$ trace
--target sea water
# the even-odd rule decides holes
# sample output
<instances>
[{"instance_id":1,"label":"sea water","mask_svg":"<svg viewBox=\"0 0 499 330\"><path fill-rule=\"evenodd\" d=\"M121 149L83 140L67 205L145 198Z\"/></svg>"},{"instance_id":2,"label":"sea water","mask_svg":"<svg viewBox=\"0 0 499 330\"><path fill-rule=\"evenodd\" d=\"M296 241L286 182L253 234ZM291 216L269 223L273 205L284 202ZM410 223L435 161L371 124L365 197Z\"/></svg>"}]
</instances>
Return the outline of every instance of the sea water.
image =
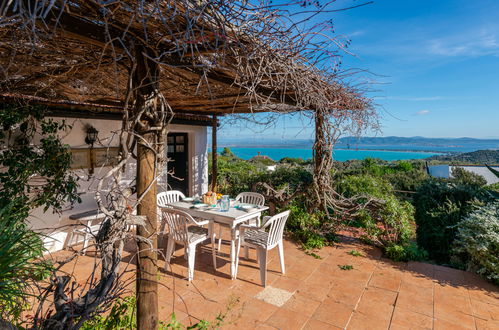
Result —
<instances>
[{"instance_id":1,"label":"sea water","mask_svg":"<svg viewBox=\"0 0 499 330\"><path fill-rule=\"evenodd\" d=\"M333 158L338 161L343 161L355 159L376 158L388 161L412 159L423 159L434 155L438 155L440 153L428 152L400 151L376 150L365 150L343 149L335 149ZM276 161L286 157L308 159L312 158L312 149L288 148L277 148L255 147L251 148L247 147L230 147L230 150L237 156L246 160L258 155L267 156ZM221 147L216 149L219 153L224 149Z\"/></svg>"}]
</instances>

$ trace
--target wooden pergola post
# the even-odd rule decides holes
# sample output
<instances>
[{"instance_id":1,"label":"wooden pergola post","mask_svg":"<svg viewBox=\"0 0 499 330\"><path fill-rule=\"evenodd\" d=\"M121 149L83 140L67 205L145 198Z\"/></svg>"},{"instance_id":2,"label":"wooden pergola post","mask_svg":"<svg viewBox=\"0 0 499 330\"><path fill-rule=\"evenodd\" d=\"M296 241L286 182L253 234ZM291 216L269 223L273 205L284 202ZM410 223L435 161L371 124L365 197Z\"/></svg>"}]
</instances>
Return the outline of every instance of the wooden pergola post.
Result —
<instances>
[{"instance_id":1,"label":"wooden pergola post","mask_svg":"<svg viewBox=\"0 0 499 330\"><path fill-rule=\"evenodd\" d=\"M327 152L324 129L324 113L318 110L314 111L315 123L315 141L313 149L314 165L314 173L313 177L314 181L315 199L315 207L317 207L321 210L326 210L326 190L325 188L329 181L329 169L326 165L329 160L325 158L332 156Z\"/></svg>"},{"instance_id":2,"label":"wooden pergola post","mask_svg":"<svg viewBox=\"0 0 499 330\"><path fill-rule=\"evenodd\" d=\"M218 176L217 169L217 129L218 123L217 116L213 114L212 125L212 182L211 191L216 192L217 188L217 174Z\"/></svg>"},{"instance_id":3,"label":"wooden pergola post","mask_svg":"<svg viewBox=\"0 0 499 330\"><path fill-rule=\"evenodd\" d=\"M150 117L141 118L141 125L135 129L140 138L137 147L137 172L136 179L137 197L142 198L137 210L138 215L146 216L145 225L137 225L138 247L137 272L136 279L137 316L137 330L154 330L158 328L158 293L157 240L157 206L156 197L157 193L156 176L156 160L159 140L164 138L158 132L152 129L155 125L151 121ZM146 111L154 114L156 102L159 94L158 90L159 86L158 80L159 66L143 54L147 51L142 47L136 47L136 58L137 66L132 82L135 88L136 99L134 112L138 113Z\"/></svg>"},{"instance_id":4,"label":"wooden pergola post","mask_svg":"<svg viewBox=\"0 0 499 330\"><path fill-rule=\"evenodd\" d=\"M136 288L137 304L137 329L157 329L158 323L158 297L157 292L158 288L157 277L157 223L156 216L157 210L156 201L157 189L154 176L155 170L155 153L149 148L139 142L137 150L137 195L140 196L146 192L141 202L138 206L137 213L147 217L146 226L137 226L137 235L149 240L151 245L141 240L138 243L138 256ZM154 133L149 133L142 136L146 141L154 143L155 138Z\"/></svg>"}]
</instances>

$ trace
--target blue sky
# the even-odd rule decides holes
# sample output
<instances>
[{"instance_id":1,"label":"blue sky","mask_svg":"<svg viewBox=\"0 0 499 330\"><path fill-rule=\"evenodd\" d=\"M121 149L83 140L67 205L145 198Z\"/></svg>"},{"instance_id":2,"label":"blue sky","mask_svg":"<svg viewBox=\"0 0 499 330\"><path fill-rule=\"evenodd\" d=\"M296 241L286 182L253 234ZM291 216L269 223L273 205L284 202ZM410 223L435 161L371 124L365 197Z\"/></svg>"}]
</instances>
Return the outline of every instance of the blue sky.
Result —
<instances>
[{"instance_id":1,"label":"blue sky","mask_svg":"<svg viewBox=\"0 0 499 330\"><path fill-rule=\"evenodd\" d=\"M499 138L499 0L377 0L373 4L343 12L324 15L317 19L332 18L336 32L353 40L349 49L354 55L344 55L343 68L357 68L369 70L372 74L359 75L356 79L376 82L372 95L380 111L383 136L469 137L484 138ZM308 119L297 116L286 116L277 121L273 127L264 130L251 124L224 125L219 133L221 138L237 137L260 138L272 137L285 139L313 137L313 129ZM337 6L358 4L362 1L339 0Z\"/></svg>"}]
</instances>

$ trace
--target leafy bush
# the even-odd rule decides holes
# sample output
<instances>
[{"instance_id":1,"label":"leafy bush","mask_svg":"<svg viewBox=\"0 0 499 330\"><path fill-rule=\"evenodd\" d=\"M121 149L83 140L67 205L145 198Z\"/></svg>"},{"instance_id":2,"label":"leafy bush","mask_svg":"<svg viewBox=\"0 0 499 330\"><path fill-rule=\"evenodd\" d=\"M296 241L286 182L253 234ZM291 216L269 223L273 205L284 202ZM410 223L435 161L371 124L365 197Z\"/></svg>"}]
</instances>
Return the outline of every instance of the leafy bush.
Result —
<instances>
[{"instance_id":1,"label":"leafy bush","mask_svg":"<svg viewBox=\"0 0 499 330\"><path fill-rule=\"evenodd\" d=\"M43 244L38 235L30 230L25 222L31 210L42 205L46 211L51 206L56 212L67 202L81 201L76 191L77 179L69 173L71 157L68 147L62 144L58 134L66 129L64 122L57 122L43 117L44 109L38 107L5 105L0 105L0 145L4 148L0 153L0 213L0 318L5 318L13 323L19 323L22 309L26 307L26 300L32 293L31 286L34 280L39 280L47 276L51 268L50 264L36 261L43 256ZM35 184L31 181L34 177L43 178Z\"/></svg>"},{"instance_id":2,"label":"leafy bush","mask_svg":"<svg viewBox=\"0 0 499 330\"><path fill-rule=\"evenodd\" d=\"M499 284L499 202L497 200L475 210L457 225L457 233L456 238L453 244L454 248L453 252L457 258L463 261L467 268L483 275L497 284Z\"/></svg>"},{"instance_id":3,"label":"leafy bush","mask_svg":"<svg viewBox=\"0 0 499 330\"><path fill-rule=\"evenodd\" d=\"M350 198L357 197L357 203L364 204L375 198L376 203L368 205L359 211L356 218L356 222L358 226L364 228L366 235L365 239L369 242L384 246L396 243L404 243L414 237L415 231L414 219L413 218L414 210L412 206L409 202L401 201L393 194L393 189L389 183L380 177L374 177L370 175L351 175L343 178L337 185L337 190L346 197Z\"/></svg>"},{"instance_id":4,"label":"leafy bush","mask_svg":"<svg viewBox=\"0 0 499 330\"><path fill-rule=\"evenodd\" d=\"M319 249L330 244L334 237L327 236L321 233L321 227L324 221L324 214L320 213L321 212L310 213L301 205L296 201L287 208L291 211L286 227L289 230L293 233L293 237L302 244L303 249L307 250L312 249Z\"/></svg>"},{"instance_id":5,"label":"leafy bush","mask_svg":"<svg viewBox=\"0 0 499 330\"><path fill-rule=\"evenodd\" d=\"M19 322L22 311L27 307L27 299L34 293L29 289L33 281L37 280L41 280L49 276L51 268L51 263L36 260L43 256L43 245L42 241L38 235L28 229L24 221L27 215L24 210L20 212L13 207L18 203L14 202L0 209L0 318L15 323Z\"/></svg>"},{"instance_id":6,"label":"leafy bush","mask_svg":"<svg viewBox=\"0 0 499 330\"><path fill-rule=\"evenodd\" d=\"M258 167L251 163L237 158L220 156L218 159L218 176L217 180L218 186L218 192L234 196L243 191L250 191L252 183L254 180L255 175L262 171Z\"/></svg>"},{"instance_id":7,"label":"leafy bush","mask_svg":"<svg viewBox=\"0 0 499 330\"><path fill-rule=\"evenodd\" d=\"M337 186L337 192L348 198L363 195L378 198L382 198L390 194L392 190L391 185L385 180L381 178L374 177L370 175L348 175L338 181Z\"/></svg>"},{"instance_id":8,"label":"leafy bush","mask_svg":"<svg viewBox=\"0 0 499 330\"><path fill-rule=\"evenodd\" d=\"M495 192L499 192L499 182L497 182L497 183L489 185L486 187L487 189Z\"/></svg>"},{"instance_id":9,"label":"leafy bush","mask_svg":"<svg viewBox=\"0 0 499 330\"><path fill-rule=\"evenodd\" d=\"M451 181L452 181L458 184L480 187L484 187L487 183L486 179L482 176L478 174L471 172L459 167L455 167L452 171L452 177Z\"/></svg>"},{"instance_id":10,"label":"leafy bush","mask_svg":"<svg viewBox=\"0 0 499 330\"><path fill-rule=\"evenodd\" d=\"M253 180L253 182L263 182L267 183L276 189L286 188L290 192L294 192L296 189L308 187L312 183L313 179L312 173L307 169L301 166L279 165L274 172L260 172Z\"/></svg>"},{"instance_id":11,"label":"leafy bush","mask_svg":"<svg viewBox=\"0 0 499 330\"><path fill-rule=\"evenodd\" d=\"M234 153L232 152L230 148L226 147L224 147L224 148L220 154L221 156L228 157L235 157Z\"/></svg>"},{"instance_id":12,"label":"leafy bush","mask_svg":"<svg viewBox=\"0 0 499 330\"><path fill-rule=\"evenodd\" d=\"M71 154L67 146L62 144L57 134L67 128L65 122L59 123L43 117L43 109L39 108L0 106L0 128L0 145L6 148L0 154L0 165L6 170L0 171L0 206L5 206L13 200L20 202L19 207L35 208L43 205L47 210L50 206L59 210L67 199L71 202L80 201L80 197L76 194L77 178L69 173L70 168ZM43 185L31 185L31 180L35 175L45 179Z\"/></svg>"},{"instance_id":13,"label":"leafy bush","mask_svg":"<svg viewBox=\"0 0 499 330\"><path fill-rule=\"evenodd\" d=\"M426 171L420 168L409 171L405 171L403 172L399 171L385 174L384 177L391 184L395 190L406 191L416 191L429 177Z\"/></svg>"},{"instance_id":14,"label":"leafy bush","mask_svg":"<svg viewBox=\"0 0 499 330\"><path fill-rule=\"evenodd\" d=\"M385 250L385 254L391 259L395 261L420 261L425 260L429 257L427 251L420 249L415 242L410 242L403 245L394 244L389 246Z\"/></svg>"},{"instance_id":15,"label":"leafy bush","mask_svg":"<svg viewBox=\"0 0 499 330\"><path fill-rule=\"evenodd\" d=\"M358 215L357 220L360 225L365 231L365 235L364 240L373 243L377 245L386 246L397 243L405 243L415 237L415 228L413 215L414 211L413 206L408 202L400 201L392 195L384 198L383 203L375 208L361 210Z\"/></svg>"},{"instance_id":16,"label":"leafy bush","mask_svg":"<svg viewBox=\"0 0 499 330\"><path fill-rule=\"evenodd\" d=\"M482 188L475 186L457 184L440 180L431 179L425 182L418 190L414 198L414 204L416 209L415 216L417 227L417 241L419 246L428 251L429 257L441 263L449 263L452 244L456 235L456 225L459 222L472 211L475 206L480 205L480 201L488 199L488 195Z\"/></svg>"},{"instance_id":17,"label":"leafy bush","mask_svg":"<svg viewBox=\"0 0 499 330\"><path fill-rule=\"evenodd\" d=\"M282 164L301 165L307 165L311 164L311 160L305 160L302 158L282 157L279 162Z\"/></svg>"},{"instance_id":18,"label":"leafy bush","mask_svg":"<svg viewBox=\"0 0 499 330\"><path fill-rule=\"evenodd\" d=\"M250 162L260 166L265 166L263 167L275 165L276 163L276 162L267 156L254 156L254 157L250 159Z\"/></svg>"}]
</instances>

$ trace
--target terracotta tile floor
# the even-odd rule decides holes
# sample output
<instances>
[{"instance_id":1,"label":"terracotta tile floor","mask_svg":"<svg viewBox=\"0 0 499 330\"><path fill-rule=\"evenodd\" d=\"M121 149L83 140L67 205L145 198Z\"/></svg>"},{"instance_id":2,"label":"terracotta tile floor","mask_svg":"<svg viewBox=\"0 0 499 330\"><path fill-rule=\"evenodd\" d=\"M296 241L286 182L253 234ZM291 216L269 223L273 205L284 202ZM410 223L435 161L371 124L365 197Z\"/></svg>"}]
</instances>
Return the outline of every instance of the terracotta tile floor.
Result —
<instances>
[{"instance_id":1,"label":"terracotta tile floor","mask_svg":"<svg viewBox=\"0 0 499 330\"><path fill-rule=\"evenodd\" d=\"M499 288L470 273L444 267L415 262L398 263L382 258L380 250L348 239L334 247L327 247L320 251L321 259L317 259L305 254L291 241L285 241L286 274L282 276L276 249L270 252L267 282L269 286L289 291L293 296L280 308L254 297L264 289L260 285L259 270L254 251L250 251L250 260L241 259L237 280L230 280L229 248L226 240L218 257L218 270L213 270L209 246L201 247L198 251L193 282L184 281L187 271L182 249L177 249L169 272L161 271L159 294L160 318L166 320L173 311L184 326L195 323L202 319L213 321L219 313L226 313L223 329L335 329L340 328L363 329L499 329ZM67 270L74 270L75 278L83 280L90 272L94 259L88 256L78 258L76 263L67 266ZM353 270L340 270L339 265L353 265ZM348 252L354 250L361 252L363 256L352 256ZM133 258L128 252L131 261L129 277L133 275ZM134 282L130 279L128 289L134 291ZM68 252L58 252L55 257L62 256ZM160 260L160 266L164 267L164 261Z\"/></svg>"}]
</instances>

